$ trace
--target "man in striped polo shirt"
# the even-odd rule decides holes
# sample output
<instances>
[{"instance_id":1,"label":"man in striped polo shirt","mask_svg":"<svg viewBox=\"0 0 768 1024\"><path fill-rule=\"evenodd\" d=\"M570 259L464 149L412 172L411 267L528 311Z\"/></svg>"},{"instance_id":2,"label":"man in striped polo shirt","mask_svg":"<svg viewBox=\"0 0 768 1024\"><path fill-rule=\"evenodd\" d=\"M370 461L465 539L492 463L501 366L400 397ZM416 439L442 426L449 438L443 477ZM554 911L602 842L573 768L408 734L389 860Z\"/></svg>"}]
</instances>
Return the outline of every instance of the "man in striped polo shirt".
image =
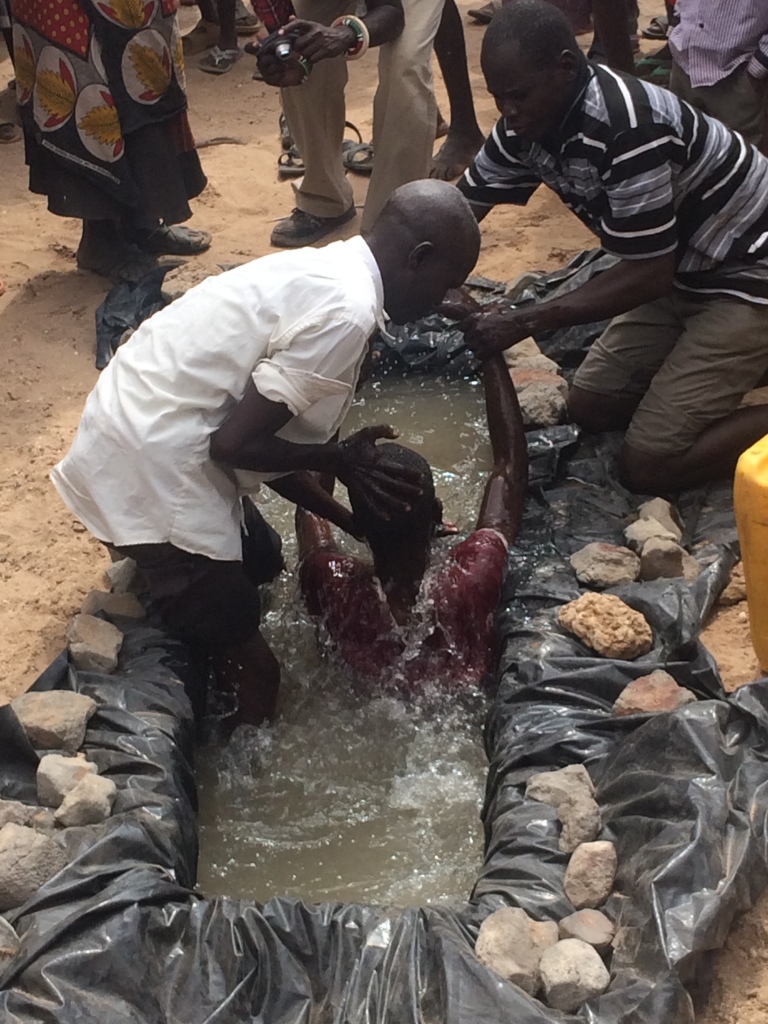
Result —
<instances>
[{"instance_id":1,"label":"man in striped polo shirt","mask_svg":"<svg viewBox=\"0 0 768 1024\"><path fill-rule=\"evenodd\" d=\"M503 350L533 333L614 318L577 373L568 399L571 418L589 431L626 429L620 468L627 486L648 493L677 490L730 474L740 453L768 431L768 406L738 409L742 399L768 371L768 160L735 133L698 112L668 92L585 60L562 13L542 0L520 0L503 8L488 28L482 50L482 71L502 116L459 186L480 220L498 203L525 204L541 182L550 187L617 258L616 265L565 297L524 308L476 315L469 320L466 340L482 355Z\"/></svg>"}]
</instances>

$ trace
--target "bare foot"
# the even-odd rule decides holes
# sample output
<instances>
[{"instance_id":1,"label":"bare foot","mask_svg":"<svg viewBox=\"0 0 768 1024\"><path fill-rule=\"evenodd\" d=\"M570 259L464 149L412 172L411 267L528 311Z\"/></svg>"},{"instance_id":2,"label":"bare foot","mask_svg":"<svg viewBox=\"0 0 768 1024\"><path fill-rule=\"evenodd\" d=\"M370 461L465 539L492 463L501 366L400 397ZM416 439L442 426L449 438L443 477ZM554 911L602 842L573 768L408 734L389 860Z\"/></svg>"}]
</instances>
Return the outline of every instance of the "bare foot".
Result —
<instances>
[{"instance_id":1,"label":"bare foot","mask_svg":"<svg viewBox=\"0 0 768 1024\"><path fill-rule=\"evenodd\" d=\"M468 137L460 134L451 128L445 141L438 152L433 158L430 174L431 178L448 181L459 177L471 163L475 156L482 146L484 141L484 136L480 133Z\"/></svg>"}]
</instances>

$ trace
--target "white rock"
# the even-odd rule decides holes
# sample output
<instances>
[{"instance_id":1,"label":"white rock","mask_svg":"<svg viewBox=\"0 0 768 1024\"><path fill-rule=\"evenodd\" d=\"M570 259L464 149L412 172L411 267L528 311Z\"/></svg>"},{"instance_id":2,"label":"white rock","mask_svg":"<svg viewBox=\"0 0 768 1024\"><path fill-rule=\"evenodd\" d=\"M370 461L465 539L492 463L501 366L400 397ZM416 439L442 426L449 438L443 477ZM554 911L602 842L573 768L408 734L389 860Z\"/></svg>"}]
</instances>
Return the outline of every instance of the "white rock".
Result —
<instances>
[{"instance_id":1,"label":"white rock","mask_svg":"<svg viewBox=\"0 0 768 1024\"><path fill-rule=\"evenodd\" d=\"M20 948L20 939L13 927L2 917L0 917L0 967L4 966L6 962L16 956Z\"/></svg>"},{"instance_id":2,"label":"white rock","mask_svg":"<svg viewBox=\"0 0 768 1024\"><path fill-rule=\"evenodd\" d=\"M0 911L5 911L19 906L32 896L42 885L65 866L66 860L63 850L52 839L30 828L10 823L0 829Z\"/></svg>"},{"instance_id":3,"label":"white rock","mask_svg":"<svg viewBox=\"0 0 768 1024\"><path fill-rule=\"evenodd\" d=\"M654 519L675 536L676 541L680 542L683 534L680 517L673 505L664 499L656 497L640 505L638 509L638 519Z\"/></svg>"},{"instance_id":4,"label":"white rock","mask_svg":"<svg viewBox=\"0 0 768 1024\"><path fill-rule=\"evenodd\" d=\"M134 593L114 593L94 590L87 595L81 607L81 613L87 615L95 615L103 610L107 615L135 619L142 619L146 617L146 610Z\"/></svg>"},{"instance_id":5,"label":"white rock","mask_svg":"<svg viewBox=\"0 0 768 1024\"><path fill-rule=\"evenodd\" d=\"M541 959L540 970L545 1000L550 1007L566 1012L574 1012L587 1000L600 994L606 990L610 981L610 976L600 956L592 946L578 939L573 938L563 940L546 950Z\"/></svg>"},{"instance_id":6,"label":"white rock","mask_svg":"<svg viewBox=\"0 0 768 1024\"><path fill-rule=\"evenodd\" d=\"M601 542L592 542L570 556L570 563L576 573L577 579L585 585L601 588L610 587L637 580L640 569L640 559L628 548Z\"/></svg>"},{"instance_id":7,"label":"white rock","mask_svg":"<svg viewBox=\"0 0 768 1024\"><path fill-rule=\"evenodd\" d=\"M11 702L11 706L25 730L32 745L37 749L62 749L73 753L77 751L84 741L87 723L96 710L96 702L86 695L66 690L54 690L45 692L29 692L20 695Z\"/></svg>"},{"instance_id":8,"label":"white rock","mask_svg":"<svg viewBox=\"0 0 768 1024\"><path fill-rule=\"evenodd\" d=\"M120 630L110 623L90 615L77 614L71 621L67 630L67 638L69 642L69 650L75 665L79 670L107 673L114 671L118 663L118 653L122 645L123 635Z\"/></svg>"},{"instance_id":9,"label":"white rock","mask_svg":"<svg viewBox=\"0 0 768 1024\"><path fill-rule=\"evenodd\" d=\"M138 569L136 562L128 557L112 563L105 571L104 575L106 583L112 593L119 594L131 592L137 583Z\"/></svg>"},{"instance_id":10,"label":"white rock","mask_svg":"<svg viewBox=\"0 0 768 1024\"><path fill-rule=\"evenodd\" d=\"M57 823L66 827L96 824L106 819L110 814L117 790L113 780L97 775L87 774L68 792L54 816Z\"/></svg>"},{"instance_id":11,"label":"white rock","mask_svg":"<svg viewBox=\"0 0 768 1024\"><path fill-rule=\"evenodd\" d=\"M533 338L527 338L506 349L503 354L506 364L510 369L518 367L520 363L530 359L546 358Z\"/></svg>"},{"instance_id":12,"label":"white rock","mask_svg":"<svg viewBox=\"0 0 768 1024\"><path fill-rule=\"evenodd\" d=\"M37 772L37 785L38 799L41 805L54 808L59 807L65 797L85 775L97 772L96 765L81 758L50 754L41 759Z\"/></svg>"},{"instance_id":13,"label":"white rock","mask_svg":"<svg viewBox=\"0 0 768 1024\"><path fill-rule=\"evenodd\" d=\"M495 912L485 919L480 929L475 949L476 955L481 962L501 977L513 983L531 995L535 995L539 987L539 962L544 950L558 941L558 926L553 922L534 922L522 909L507 907Z\"/></svg>"},{"instance_id":14,"label":"white rock","mask_svg":"<svg viewBox=\"0 0 768 1024\"><path fill-rule=\"evenodd\" d=\"M684 576L684 560L686 553L684 549L674 541L661 538L650 538L642 548L640 573L641 579L648 581L664 578L677 578Z\"/></svg>"},{"instance_id":15,"label":"white rock","mask_svg":"<svg viewBox=\"0 0 768 1024\"><path fill-rule=\"evenodd\" d=\"M646 517L633 523L625 529L624 534L627 545L630 549L639 554L648 540L658 538L677 543L676 534L666 528L656 520L650 517Z\"/></svg>"},{"instance_id":16,"label":"white rock","mask_svg":"<svg viewBox=\"0 0 768 1024\"><path fill-rule=\"evenodd\" d=\"M38 806L31 806L15 800L0 800L0 828L9 823L21 825L29 825L33 816L38 810Z\"/></svg>"},{"instance_id":17,"label":"white rock","mask_svg":"<svg viewBox=\"0 0 768 1024\"><path fill-rule=\"evenodd\" d=\"M541 427L557 425L565 419L567 387L566 382L554 375L547 375L553 378L551 382L536 381L518 389L518 398L524 425L528 427Z\"/></svg>"},{"instance_id":18,"label":"white rock","mask_svg":"<svg viewBox=\"0 0 768 1024\"><path fill-rule=\"evenodd\" d=\"M601 823L599 807L593 798L582 793L578 793L572 797L561 802L557 807L557 813L562 825L562 832L559 842L559 849L564 852L571 853L581 844L595 840L600 833Z\"/></svg>"},{"instance_id":19,"label":"white rock","mask_svg":"<svg viewBox=\"0 0 768 1024\"><path fill-rule=\"evenodd\" d=\"M566 870L564 880L565 893L575 909L596 908L606 901L612 890L617 866L617 854L613 843L605 841L582 843L573 853Z\"/></svg>"},{"instance_id":20,"label":"white rock","mask_svg":"<svg viewBox=\"0 0 768 1024\"><path fill-rule=\"evenodd\" d=\"M594 787L588 772L584 766L579 764L574 764L558 770L534 774L527 779L525 797L558 807L562 802L573 799L578 796L593 797L594 793Z\"/></svg>"},{"instance_id":21,"label":"white rock","mask_svg":"<svg viewBox=\"0 0 768 1024\"><path fill-rule=\"evenodd\" d=\"M607 950L613 941L615 930L613 925L609 918L599 910L589 909L582 909L566 917L559 922L559 934L561 939L576 938L593 946L600 951Z\"/></svg>"}]
</instances>

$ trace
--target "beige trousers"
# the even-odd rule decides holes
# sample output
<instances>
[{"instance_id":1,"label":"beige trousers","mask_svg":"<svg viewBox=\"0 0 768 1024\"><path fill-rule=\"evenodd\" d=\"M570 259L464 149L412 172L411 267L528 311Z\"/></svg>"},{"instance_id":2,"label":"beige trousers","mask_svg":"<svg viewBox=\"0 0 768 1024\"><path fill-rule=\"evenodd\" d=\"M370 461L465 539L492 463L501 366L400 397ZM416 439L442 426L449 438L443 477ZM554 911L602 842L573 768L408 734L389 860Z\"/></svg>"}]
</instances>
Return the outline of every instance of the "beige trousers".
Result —
<instances>
[{"instance_id":1,"label":"beige trousers","mask_svg":"<svg viewBox=\"0 0 768 1024\"><path fill-rule=\"evenodd\" d=\"M765 98L760 96L750 81L747 72L747 65L743 64L727 77L712 86L702 87L693 87L688 76L677 63L673 61L669 89L680 98L705 114L719 120L728 127L742 135L749 144L759 146L762 141Z\"/></svg>"},{"instance_id":2,"label":"beige trousers","mask_svg":"<svg viewBox=\"0 0 768 1024\"><path fill-rule=\"evenodd\" d=\"M431 64L434 40L440 21L444 0L404 0L405 26L400 38L379 48L379 81L373 108L373 141L375 157L361 228L368 230L393 190L402 184L428 175L435 136L437 111L434 95ZM342 57L318 62L305 85L282 90L283 107L291 133L305 164L306 173L295 188L297 208L316 216L333 217L343 214L353 204L352 188L346 180L341 155L345 116L344 92L347 81L347 61ZM342 14L355 12L356 0L293 0L298 17L329 24Z\"/></svg>"}]
</instances>

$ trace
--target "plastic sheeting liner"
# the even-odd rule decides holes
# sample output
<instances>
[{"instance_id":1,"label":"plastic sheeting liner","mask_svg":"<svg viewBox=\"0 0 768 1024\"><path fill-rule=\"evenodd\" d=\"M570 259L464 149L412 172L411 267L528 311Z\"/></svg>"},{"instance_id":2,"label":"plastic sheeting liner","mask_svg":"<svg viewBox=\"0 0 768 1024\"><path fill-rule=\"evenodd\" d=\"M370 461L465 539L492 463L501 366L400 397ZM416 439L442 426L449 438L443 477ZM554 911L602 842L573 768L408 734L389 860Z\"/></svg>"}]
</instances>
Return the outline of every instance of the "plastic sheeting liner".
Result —
<instances>
[{"instance_id":1,"label":"plastic sheeting liner","mask_svg":"<svg viewBox=\"0 0 768 1024\"><path fill-rule=\"evenodd\" d=\"M119 788L113 816L103 825L64 832L70 864L10 918L22 936L22 950L0 978L0 1019L6 1024L203 1024L418 1024L535 1024L576 1019L603 1024L690 1024L706 952L723 944L734 914L751 906L766 883L766 817L768 810L768 685L764 680L725 697L712 661L696 637L736 555L728 490L690 497L683 503L688 541L706 568L693 586L673 579L621 587L618 593L650 619L656 639L653 651L631 663L601 659L556 626L557 607L579 593L566 555L589 539L617 540L635 502L615 484L609 446L593 453L561 427L559 456L553 460L544 432L537 432L533 449L546 452L557 479L537 471L520 544L512 554L500 624L503 642L498 691L487 719L486 743L490 766L484 809L486 861L471 897L462 908L410 908L403 911L277 897L264 904L229 898L206 899L194 891L196 847L192 711L183 686L198 694L202 678L181 647L150 627L130 628L115 676L74 672L62 656L40 680L40 686L70 686L97 699L99 710L89 723L85 750ZM595 781L607 837L617 843L619 862L616 890L606 909L619 928L610 988L571 1017L553 1011L484 968L471 952L480 922L493 910L512 903L540 919L558 919L572 911L562 889L567 857L558 850L559 827L553 807L524 799L524 783L531 773L584 762ZM610 708L627 682L662 665L702 699L667 716L613 718ZM9 708L0 713L1 795L33 800L36 757Z\"/></svg>"}]
</instances>

